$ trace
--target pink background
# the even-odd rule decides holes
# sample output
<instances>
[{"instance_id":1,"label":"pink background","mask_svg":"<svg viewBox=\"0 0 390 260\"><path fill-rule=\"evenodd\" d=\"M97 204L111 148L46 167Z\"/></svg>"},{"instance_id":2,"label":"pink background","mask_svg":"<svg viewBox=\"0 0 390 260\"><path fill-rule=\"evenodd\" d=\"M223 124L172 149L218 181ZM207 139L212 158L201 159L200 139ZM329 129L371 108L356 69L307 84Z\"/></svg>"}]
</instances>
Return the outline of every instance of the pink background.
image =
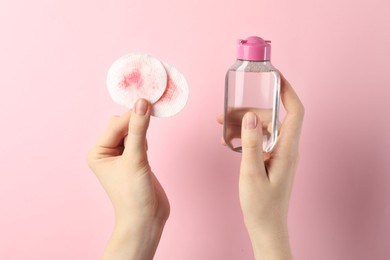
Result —
<instances>
[{"instance_id":1,"label":"pink background","mask_svg":"<svg viewBox=\"0 0 390 260\"><path fill-rule=\"evenodd\" d=\"M151 165L162 183L170 199L172 210L155 259L177 260L222 259L253 259L250 245L242 220L237 193L237 185L240 156L219 145L222 128L215 123L215 116L223 111L224 72L235 61L235 39L257 34L273 41L272 61L292 83L305 105L307 111L301 145L301 158L290 207L290 235L295 259L390 260L390 205L389 184L390 125L388 117L390 92L390 29L389 2L385 0L360 1L350 0L201 1L197 0L135 1L119 1L1 0L0 5L0 78L1 82L0 105L0 259L98 259L109 237L113 223L113 213L109 200L85 162L86 153L113 114L122 114L126 110L113 103L105 87L105 77L109 66L118 57L131 51L143 51L177 67L185 74L190 85L190 98L187 106L179 115L166 119L153 119L148 133Z\"/></svg>"}]
</instances>

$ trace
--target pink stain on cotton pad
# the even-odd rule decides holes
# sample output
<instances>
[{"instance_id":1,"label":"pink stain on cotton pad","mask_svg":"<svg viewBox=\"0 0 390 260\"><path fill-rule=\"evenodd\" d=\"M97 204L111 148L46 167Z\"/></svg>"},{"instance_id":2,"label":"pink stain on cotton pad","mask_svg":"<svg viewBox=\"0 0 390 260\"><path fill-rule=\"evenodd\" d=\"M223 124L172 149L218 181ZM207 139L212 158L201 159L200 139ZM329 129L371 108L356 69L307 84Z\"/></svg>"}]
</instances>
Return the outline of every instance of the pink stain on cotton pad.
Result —
<instances>
[{"instance_id":1,"label":"pink stain on cotton pad","mask_svg":"<svg viewBox=\"0 0 390 260\"><path fill-rule=\"evenodd\" d=\"M183 109L187 102L188 98L188 84L183 74L181 73L174 67L164 63L164 64L168 77L166 89L161 97L152 107L152 115L156 117L168 117L172 116L176 114Z\"/></svg>"},{"instance_id":2,"label":"pink stain on cotton pad","mask_svg":"<svg viewBox=\"0 0 390 260\"><path fill-rule=\"evenodd\" d=\"M115 61L110 68L107 75L107 86L110 95L115 102L126 107L131 108L138 99L143 98L153 104L162 96L166 89L167 81L167 74L165 69L161 62L150 55L139 53L132 53L124 56Z\"/></svg>"}]
</instances>

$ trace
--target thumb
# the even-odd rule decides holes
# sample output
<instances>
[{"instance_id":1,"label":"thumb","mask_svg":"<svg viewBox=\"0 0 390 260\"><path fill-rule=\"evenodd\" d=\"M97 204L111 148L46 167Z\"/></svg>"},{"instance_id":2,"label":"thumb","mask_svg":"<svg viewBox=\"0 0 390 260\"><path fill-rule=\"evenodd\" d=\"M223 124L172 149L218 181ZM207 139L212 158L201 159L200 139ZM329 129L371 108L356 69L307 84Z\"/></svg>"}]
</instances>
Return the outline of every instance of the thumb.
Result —
<instances>
[{"instance_id":1,"label":"thumb","mask_svg":"<svg viewBox=\"0 0 390 260\"><path fill-rule=\"evenodd\" d=\"M241 171L241 175L264 175L266 178L266 173L263 159L262 136L262 130L261 123L258 117L255 113L251 112L247 112L243 118L242 122L241 133L242 150Z\"/></svg>"},{"instance_id":2,"label":"thumb","mask_svg":"<svg viewBox=\"0 0 390 260\"><path fill-rule=\"evenodd\" d=\"M143 161L147 159L146 150L146 135L150 120L151 108L150 104L144 99L139 99L135 104L134 109L132 110L128 128L128 133L127 137L125 141L125 148L123 152L123 156L130 158L133 160L139 160Z\"/></svg>"}]
</instances>

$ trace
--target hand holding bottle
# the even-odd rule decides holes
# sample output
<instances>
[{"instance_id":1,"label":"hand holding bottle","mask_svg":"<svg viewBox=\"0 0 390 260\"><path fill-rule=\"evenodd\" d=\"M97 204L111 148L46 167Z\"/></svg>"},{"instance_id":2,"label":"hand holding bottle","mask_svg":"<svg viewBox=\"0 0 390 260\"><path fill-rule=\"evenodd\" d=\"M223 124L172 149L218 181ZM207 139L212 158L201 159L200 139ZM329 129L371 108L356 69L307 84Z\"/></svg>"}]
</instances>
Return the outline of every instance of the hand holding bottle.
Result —
<instances>
[{"instance_id":1,"label":"hand holding bottle","mask_svg":"<svg viewBox=\"0 0 390 260\"><path fill-rule=\"evenodd\" d=\"M281 126L277 144L272 152L268 154L263 153L262 144L262 121L261 116L253 111L246 113L242 121L241 133L242 149L242 155L239 184L239 191L240 201L245 223L251 240L256 258L269 260L274 259L292 259L288 238L287 217L290 196L299 155L298 151L299 141L304 114L304 107L295 92L285 78L281 75L281 98L287 114ZM218 122L223 124L223 116L218 116Z\"/></svg>"}]
</instances>

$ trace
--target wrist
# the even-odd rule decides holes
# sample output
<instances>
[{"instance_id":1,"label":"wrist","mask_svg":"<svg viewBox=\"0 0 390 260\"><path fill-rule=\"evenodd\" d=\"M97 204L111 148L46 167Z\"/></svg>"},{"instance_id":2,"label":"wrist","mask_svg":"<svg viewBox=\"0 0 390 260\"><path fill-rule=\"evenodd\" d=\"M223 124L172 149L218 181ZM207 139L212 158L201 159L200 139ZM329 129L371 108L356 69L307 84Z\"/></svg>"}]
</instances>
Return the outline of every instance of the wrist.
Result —
<instances>
[{"instance_id":1,"label":"wrist","mask_svg":"<svg viewBox=\"0 0 390 260\"><path fill-rule=\"evenodd\" d=\"M290 249L288 230L287 224L283 222L279 222L268 225L261 225L248 227L248 232L252 245L255 257L256 260L280 260L278 259L288 260L292 259L291 248Z\"/></svg>"},{"instance_id":2,"label":"wrist","mask_svg":"<svg viewBox=\"0 0 390 260\"><path fill-rule=\"evenodd\" d=\"M134 220L125 222L117 219L113 233L107 246L103 258L113 260L119 259L144 260L149 260L153 259L156 250L162 234L165 222L157 221L151 221L147 220L139 221Z\"/></svg>"}]
</instances>

